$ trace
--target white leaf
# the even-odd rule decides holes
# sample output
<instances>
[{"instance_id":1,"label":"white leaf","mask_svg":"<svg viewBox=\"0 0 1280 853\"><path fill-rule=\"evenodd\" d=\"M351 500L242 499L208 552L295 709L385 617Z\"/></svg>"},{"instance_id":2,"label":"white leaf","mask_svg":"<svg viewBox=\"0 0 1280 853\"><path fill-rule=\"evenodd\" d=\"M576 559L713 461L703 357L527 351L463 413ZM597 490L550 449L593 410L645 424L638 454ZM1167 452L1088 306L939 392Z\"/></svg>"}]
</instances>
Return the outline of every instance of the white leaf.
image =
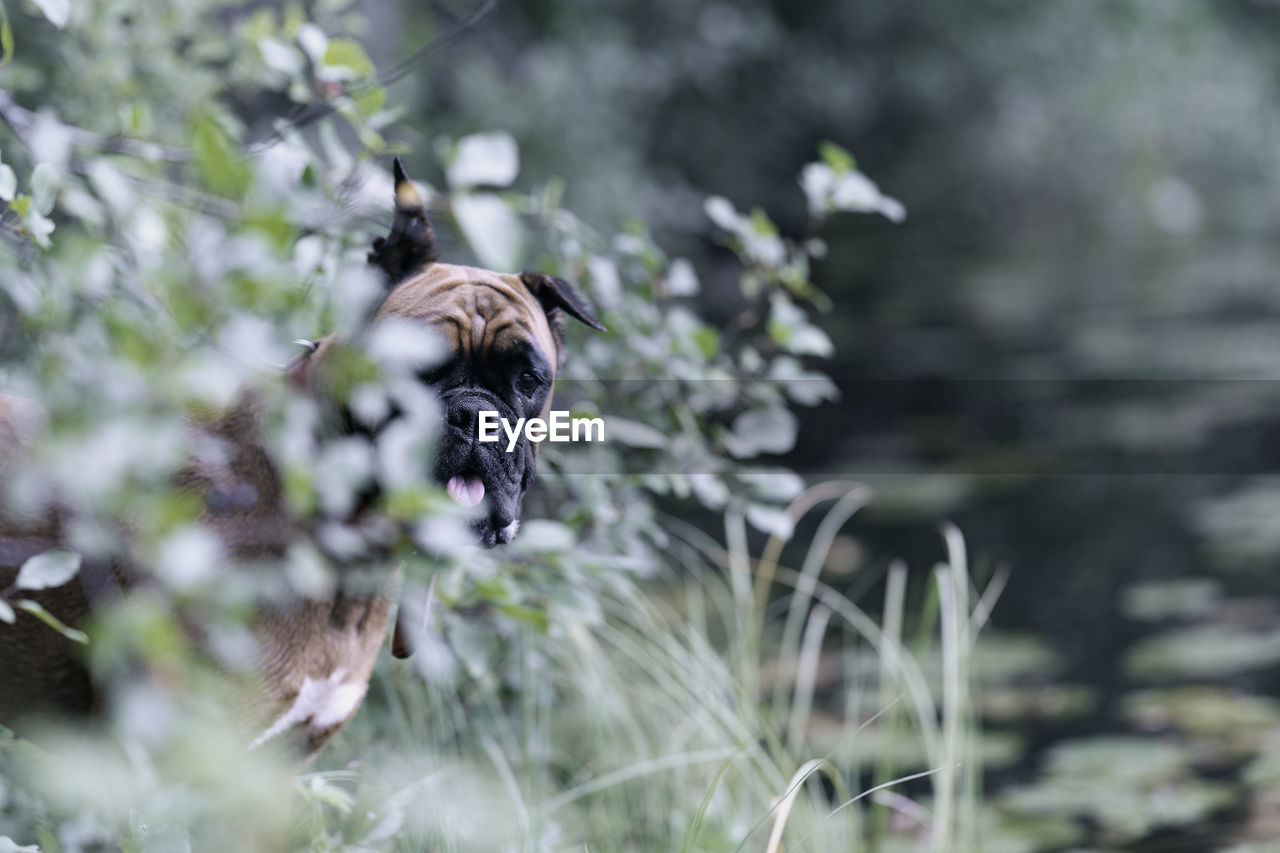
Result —
<instances>
[{"instance_id":1,"label":"white leaf","mask_svg":"<svg viewBox=\"0 0 1280 853\"><path fill-rule=\"evenodd\" d=\"M41 214L47 216L53 210L57 193L61 185L61 179L57 169L49 163L41 162L35 166L30 179L30 192L33 208Z\"/></svg>"},{"instance_id":2,"label":"white leaf","mask_svg":"<svg viewBox=\"0 0 1280 853\"><path fill-rule=\"evenodd\" d=\"M16 193L17 185L17 181L16 176L12 168L6 164L0 164L0 200L7 201L12 201Z\"/></svg>"},{"instance_id":3,"label":"white leaf","mask_svg":"<svg viewBox=\"0 0 1280 853\"><path fill-rule=\"evenodd\" d=\"M905 220L906 209L897 199L884 195L874 181L860 171L850 171L837 174L827 163L808 163L802 170L799 182L806 196L810 212L816 216L836 211L861 212L878 212L896 223Z\"/></svg>"},{"instance_id":4,"label":"white leaf","mask_svg":"<svg viewBox=\"0 0 1280 853\"><path fill-rule=\"evenodd\" d=\"M365 439L353 436L330 440L322 446L315 467L315 487L323 510L330 517L342 518L350 514L354 507L359 492L367 486L373 473L375 461L372 446Z\"/></svg>"},{"instance_id":5,"label":"white leaf","mask_svg":"<svg viewBox=\"0 0 1280 853\"><path fill-rule=\"evenodd\" d=\"M728 500L729 492L727 487L721 478L713 474L702 472L688 474L688 482L698 500L705 506L715 509L723 507Z\"/></svg>"},{"instance_id":6,"label":"white leaf","mask_svg":"<svg viewBox=\"0 0 1280 853\"><path fill-rule=\"evenodd\" d=\"M738 476L759 498L776 501L791 501L804 490L804 481L798 474L785 468L775 467L773 468L749 468L738 472Z\"/></svg>"},{"instance_id":7,"label":"white leaf","mask_svg":"<svg viewBox=\"0 0 1280 853\"><path fill-rule=\"evenodd\" d=\"M837 210L852 211L878 212L895 222L904 221L906 213L905 207L897 200L883 194L875 183L861 172L850 172L839 177L832 191L832 202Z\"/></svg>"},{"instance_id":8,"label":"white leaf","mask_svg":"<svg viewBox=\"0 0 1280 853\"><path fill-rule=\"evenodd\" d=\"M55 27L62 28L68 23L71 5L70 0L31 0Z\"/></svg>"},{"instance_id":9,"label":"white leaf","mask_svg":"<svg viewBox=\"0 0 1280 853\"><path fill-rule=\"evenodd\" d=\"M322 60L328 45L328 37L321 28L312 23L306 23L300 27L297 36L298 43L313 61L319 64Z\"/></svg>"},{"instance_id":10,"label":"white leaf","mask_svg":"<svg viewBox=\"0 0 1280 853\"><path fill-rule=\"evenodd\" d=\"M285 75L290 76L300 72L303 68L303 60L296 48L270 36L264 36L257 42L264 61L270 68Z\"/></svg>"},{"instance_id":11,"label":"white leaf","mask_svg":"<svg viewBox=\"0 0 1280 853\"><path fill-rule=\"evenodd\" d=\"M495 186L500 187L509 186L517 177L519 169L518 147L513 137L506 131L468 135L458 141L455 155L447 170L447 179L451 187Z\"/></svg>"},{"instance_id":12,"label":"white leaf","mask_svg":"<svg viewBox=\"0 0 1280 853\"><path fill-rule=\"evenodd\" d=\"M54 549L32 557L23 564L15 581L15 585L20 589L35 590L58 587L70 581L79 570L81 563L81 555L66 550Z\"/></svg>"},{"instance_id":13,"label":"white leaf","mask_svg":"<svg viewBox=\"0 0 1280 853\"><path fill-rule=\"evenodd\" d=\"M746 519L754 527L762 532L779 537L784 540L789 540L794 531L794 524L785 511L779 508L757 504L749 504L746 509Z\"/></svg>"},{"instance_id":14,"label":"white leaf","mask_svg":"<svg viewBox=\"0 0 1280 853\"><path fill-rule=\"evenodd\" d=\"M91 185L96 195L117 213L131 212L135 206L135 194L131 185L126 177L105 159L95 158L89 161L86 170Z\"/></svg>"},{"instance_id":15,"label":"white leaf","mask_svg":"<svg viewBox=\"0 0 1280 853\"><path fill-rule=\"evenodd\" d=\"M234 360L240 364L257 366L278 365L288 362L296 353L296 347L292 345L286 346L279 336L279 329L264 318L245 314L234 314L226 323L217 337L218 345L224 352L234 353Z\"/></svg>"},{"instance_id":16,"label":"white leaf","mask_svg":"<svg viewBox=\"0 0 1280 853\"><path fill-rule=\"evenodd\" d=\"M798 430L798 423L794 413L782 408L770 408L761 410L750 410L742 413L734 421L728 444L731 453L740 458L752 456L762 452L775 454L786 453L793 448Z\"/></svg>"},{"instance_id":17,"label":"white leaf","mask_svg":"<svg viewBox=\"0 0 1280 853\"><path fill-rule=\"evenodd\" d=\"M173 588L179 590L190 590L210 580L215 574L223 557L222 543L217 536L205 528L197 526L185 526L166 538L159 546L156 562L157 573Z\"/></svg>"},{"instance_id":18,"label":"white leaf","mask_svg":"<svg viewBox=\"0 0 1280 853\"><path fill-rule=\"evenodd\" d=\"M699 292L700 286L694 267L687 259L680 258L673 261L669 268L667 278L668 291L674 296L680 297L695 296Z\"/></svg>"},{"instance_id":19,"label":"white leaf","mask_svg":"<svg viewBox=\"0 0 1280 853\"><path fill-rule=\"evenodd\" d=\"M834 172L825 163L813 162L803 167L799 181L807 200L810 212L816 215L826 212L828 201L835 179Z\"/></svg>"},{"instance_id":20,"label":"white leaf","mask_svg":"<svg viewBox=\"0 0 1280 853\"><path fill-rule=\"evenodd\" d=\"M500 198L491 194L458 195L453 201L453 212L460 228L482 265L495 270L510 270L518 268L523 246L523 227L515 212Z\"/></svg>"},{"instance_id":21,"label":"white leaf","mask_svg":"<svg viewBox=\"0 0 1280 853\"><path fill-rule=\"evenodd\" d=\"M786 249L782 240L775 234L752 229L742 232L744 250L748 256L767 267L776 267L782 265L786 259Z\"/></svg>"},{"instance_id":22,"label":"white leaf","mask_svg":"<svg viewBox=\"0 0 1280 853\"><path fill-rule=\"evenodd\" d=\"M556 521L534 519L523 523L517 536L509 548L518 553L545 553L571 551L577 542L575 532L565 524Z\"/></svg>"},{"instance_id":23,"label":"white leaf","mask_svg":"<svg viewBox=\"0 0 1280 853\"><path fill-rule=\"evenodd\" d=\"M830 378L821 373L809 371L803 371L782 381L783 385L789 397L796 402L808 406L815 406L823 402L839 400L841 395L838 388Z\"/></svg>"},{"instance_id":24,"label":"white leaf","mask_svg":"<svg viewBox=\"0 0 1280 853\"><path fill-rule=\"evenodd\" d=\"M627 419L616 417L608 417L606 421L608 433L612 439L629 446L638 448L657 449L664 447L667 441L667 436L659 430L645 424Z\"/></svg>"},{"instance_id":25,"label":"white leaf","mask_svg":"<svg viewBox=\"0 0 1280 853\"><path fill-rule=\"evenodd\" d=\"M439 333L420 322L391 317L379 322L370 333L367 352L372 361L385 366L417 371L437 366L442 363L448 354L447 344Z\"/></svg>"},{"instance_id":26,"label":"white leaf","mask_svg":"<svg viewBox=\"0 0 1280 853\"><path fill-rule=\"evenodd\" d=\"M877 210L887 218L896 223L900 223L906 219L906 210L904 205L898 200L888 196L882 195Z\"/></svg>"},{"instance_id":27,"label":"white leaf","mask_svg":"<svg viewBox=\"0 0 1280 853\"><path fill-rule=\"evenodd\" d=\"M704 206L704 210L707 215L716 225L725 230L735 232L741 230L743 223L743 218L728 200L719 196L713 196L706 199Z\"/></svg>"},{"instance_id":28,"label":"white leaf","mask_svg":"<svg viewBox=\"0 0 1280 853\"><path fill-rule=\"evenodd\" d=\"M9 603L0 598L0 622L8 624L14 624L16 617L13 608ZM1 845L0 850L4 850Z\"/></svg>"},{"instance_id":29,"label":"white leaf","mask_svg":"<svg viewBox=\"0 0 1280 853\"><path fill-rule=\"evenodd\" d=\"M390 491L417 486L424 483L433 463L431 434L421 429L418 424L402 419L395 419L379 431L375 449L379 484Z\"/></svg>"},{"instance_id":30,"label":"white leaf","mask_svg":"<svg viewBox=\"0 0 1280 853\"><path fill-rule=\"evenodd\" d=\"M295 273L303 277L309 276L320 268L325 257L327 246L326 238L314 234L302 237L294 244L293 265Z\"/></svg>"},{"instance_id":31,"label":"white leaf","mask_svg":"<svg viewBox=\"0 0 1280 853\"><path fill-rule=\"evenodd\" d=\"M55 113L50 108L41 108L35 117L26 138L27 146L30 151L37 152L41 161L49 163L58 168L66 168L69 163L73 146L73 130L58 120Z\"/></svg>"},{"instance_id":32,"label":"white leaf","mask_svg":"<svg viewBox=\"0 0 1280 853\"><path fill-rule=\"evenodd\" d=\"M832 189L832 201L838 210L867 211L877 209L880 197L880 192L876 184L864 174L860 172L849 172L839 177Z\"/></svg>"},{"instance_id":33,"label":"white leaf","mask_svg":"<svg viewBox=\"0 0 1280 853\"><path fill-rule=\"evenodd\" d=\"M37 210L31 209L23 220L34 241L43 248L47 248L50 244L49 235L55 230L55 225L52 220L42 215Z\"/></svg>"},{"instance_id":34,"label":"white leaf","mask_svg":"<svg viewBox=\"0 0 1280 853\"><path fill-rule=\"evenodd\" d=\"M341 332L353 334L367 326L367 318L378 300L385 294L384 283L381 275L375 275L375 267L362 263L345 263L337 268L334 278L337 286L336 300Z\"/></svg>"},{"instance_id":35,"label":"white leaf","mask_svg":"<svg viewBox=\"0 0 1280 853\"><path fill-rule=\"evenodd\" d=\"M806 323L793 329L790 339L787 341L786 348L789 352L800 355L812 355L827 358L831 357L835 351L834 345L829 337L819 328L810 324Z\"/></svg>"},{"instance_id":36,"label":"white leaf","mask_svg":"<svg viewBox=\"0 0 1280 853\"><path fill-rule=\"evenodd\" d=\"M468 524L461 518L438 515L426 515L413 527L412 534L413 541L432 554L457 557L475 550L475 538Z\"/></svg>"},{"instance_id":37,"label":"white leaf","mask_svg":"<svg viewBox=\"0 0 1280 853\"><path fill-rule=\"evenodd\" d=\"M592 255L587 262L587 268L592 282L595 299L598 305L605 308L615 307L622 298L622 282L616 263L607 257L600 255Z\"/></svg>"}]
</instances>

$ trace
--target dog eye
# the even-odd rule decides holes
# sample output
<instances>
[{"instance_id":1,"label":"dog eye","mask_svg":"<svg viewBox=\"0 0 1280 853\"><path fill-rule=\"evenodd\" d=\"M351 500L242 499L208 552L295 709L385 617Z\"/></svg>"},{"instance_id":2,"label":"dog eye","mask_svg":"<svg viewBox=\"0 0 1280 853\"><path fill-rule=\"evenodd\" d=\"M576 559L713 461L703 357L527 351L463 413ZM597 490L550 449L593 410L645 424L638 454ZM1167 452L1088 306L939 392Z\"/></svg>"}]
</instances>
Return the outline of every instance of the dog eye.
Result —
<instances>
[{"instance_id":1,"label":"dog eye","mask_svg":"<svg viewBox=\"0 0 1280 853\"><path fill-rule=\"evenodd\" d=\"M517 385L520 391L525 394L529 394L536 390L541 384L542 380L537 374L530 370L525 370L517 377Z\"/></svg>"}]
</instances>

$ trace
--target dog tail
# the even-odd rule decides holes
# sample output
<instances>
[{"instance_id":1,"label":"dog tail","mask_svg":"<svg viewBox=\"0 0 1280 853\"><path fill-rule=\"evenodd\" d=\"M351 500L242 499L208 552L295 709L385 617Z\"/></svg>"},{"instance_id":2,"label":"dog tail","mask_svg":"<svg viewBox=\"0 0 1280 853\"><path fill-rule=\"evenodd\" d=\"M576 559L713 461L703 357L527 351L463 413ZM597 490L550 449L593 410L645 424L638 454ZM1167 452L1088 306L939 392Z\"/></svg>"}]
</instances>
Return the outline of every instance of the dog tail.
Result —
<instances>
[{"instance_id":1,"label":"dog tail","mask_svg":"<svg viewBox=\"0 0 1280 853\"><path fill-rule=\"evenodd\" d=\"M422 196L414 184L407 176L399 156L393 162L395 198L395 214L388 236L375 238L367 262L382 269L386 276L388 288L393 288L404 280L437 260L434 234L428 219Z\"/></svg>"}]
</instances>

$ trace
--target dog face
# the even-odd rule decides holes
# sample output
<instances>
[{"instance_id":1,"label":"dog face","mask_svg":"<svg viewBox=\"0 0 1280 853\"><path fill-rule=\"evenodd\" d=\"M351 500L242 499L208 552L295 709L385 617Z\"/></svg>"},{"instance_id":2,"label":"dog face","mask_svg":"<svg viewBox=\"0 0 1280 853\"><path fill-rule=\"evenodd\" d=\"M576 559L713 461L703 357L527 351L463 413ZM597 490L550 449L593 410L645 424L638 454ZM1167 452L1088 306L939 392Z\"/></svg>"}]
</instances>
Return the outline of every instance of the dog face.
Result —
<instances>
[{"instance_id":1,"label":"dog face","mask_svg":"<svg viewBox=\"0 0 1280 853\"><path fill-rule=\"evenodd\" d=\"M369 260L386 271L391 289L374 320L393 318L420 322L438 332L448 344L450 356L443 364L420 377L442 400L446 421L433 474L460 504L484 507L474 526L480 542L487 547L510 542L518 527L521 502L533 479L538 445L521 436L509 452L506 440L494 443L479 442L479 414L488 410L514 424L520 418L545 417L550 408L553 382L563 362L563 319L566 314L598 330L604 330L587 303L566 281L540 273L502 274L483 269L436 262L432 232L420 198L396 160L396 219L388 238L376 241Z\"/></svg>"}]
</instances>

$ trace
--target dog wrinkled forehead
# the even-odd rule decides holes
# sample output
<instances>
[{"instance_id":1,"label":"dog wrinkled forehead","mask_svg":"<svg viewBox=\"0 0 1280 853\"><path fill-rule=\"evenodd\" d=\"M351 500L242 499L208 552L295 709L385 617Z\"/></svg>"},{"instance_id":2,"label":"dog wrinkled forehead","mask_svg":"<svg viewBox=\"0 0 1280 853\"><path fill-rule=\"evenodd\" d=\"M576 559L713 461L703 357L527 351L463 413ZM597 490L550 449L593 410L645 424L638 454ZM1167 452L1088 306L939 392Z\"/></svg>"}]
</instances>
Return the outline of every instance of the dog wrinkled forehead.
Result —
<instances>
[{"instance_id":1,"label":"dog wrinkled forehead","mask_svg":"<svg viewBox=\"0 0 1280 853\"><path fill-rule=\"evenodd\" d=\"M496 273L486 269L437 262L400 284L386 297L375 318L399 317L427 322L444 335L452 351L463 355L508 349L521 342L533 342L553 366L558 362L558 345L543 308L519 276Z\"/></svg>"}]
</instances>

